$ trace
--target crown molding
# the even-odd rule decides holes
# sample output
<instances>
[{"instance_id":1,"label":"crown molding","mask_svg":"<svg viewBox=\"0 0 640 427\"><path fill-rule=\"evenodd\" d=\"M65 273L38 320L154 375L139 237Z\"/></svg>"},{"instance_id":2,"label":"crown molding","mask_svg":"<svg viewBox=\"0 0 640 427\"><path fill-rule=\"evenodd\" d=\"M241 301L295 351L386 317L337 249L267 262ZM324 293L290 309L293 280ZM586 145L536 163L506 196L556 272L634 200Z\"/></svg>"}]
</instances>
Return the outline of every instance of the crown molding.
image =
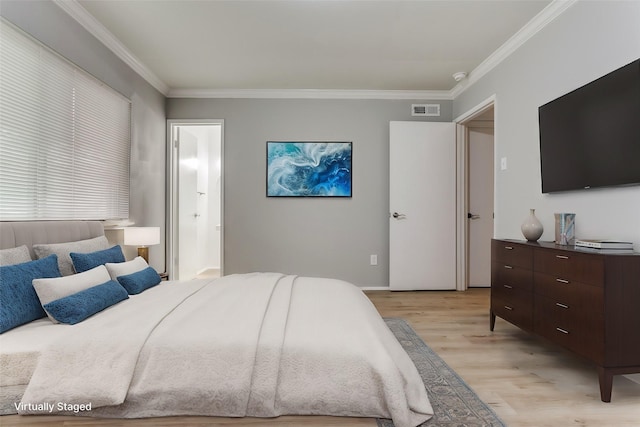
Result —
<instances>
[{"instance_id":1,"label":"crown molding","mask_svg":"<svg viewBox=\"0 0 640 427\"><path fill-rule=\"evenodd\" d=\"M162 94L170 98L236 98L291 99L343 99L418 100L453 100L499 64L527 41L579 0L554 0L471 72L467 77L450 90L418 90L414 91L396 90L337 90L315 89L171 89L144 64L136 57L110 32L75 0L51 0L67 13Z\"/></svg>"},{"instance_id":2,"label":"crown molding","mask_svg":"<svg viewBox=\"0 0 640 427\"><path fill-rule=\"evenodd\" d=\"M452 100L451 91L436 91L418 90L414 91L404 90L340 90L318 89L218 89L214 90L204 89L171 89L167 96L171 98L252 98L275 99L351 99L406 100Z\"/></svg>"},{"instance_id":3,"label":"crown molding","mask_svg":"<svg viewBox=\"0 0 640 427\"><path fill-rule=\"evenodd\" d=\"M566 10L579 0L554 0L542 10L509 39L474 69L469 74L467 78L459 83L450 91L453 99L458 96L476 82L499 64L519 48L532 37L563 13Z\"/></svg>"},{"instance_id":4,"label":"crown molding","mask_svg":"<svg viewBox=\"0 0 640 427\"><path fill-rule=\"evenodd\" d=\"M143 63L128 50L119 40L88 12L75 0L51 0L55 4L68 14L108 48L117 56L129 66L144 79L165 96L169 93L169 86L158 77Z\"/></svg>"}]
</instances>

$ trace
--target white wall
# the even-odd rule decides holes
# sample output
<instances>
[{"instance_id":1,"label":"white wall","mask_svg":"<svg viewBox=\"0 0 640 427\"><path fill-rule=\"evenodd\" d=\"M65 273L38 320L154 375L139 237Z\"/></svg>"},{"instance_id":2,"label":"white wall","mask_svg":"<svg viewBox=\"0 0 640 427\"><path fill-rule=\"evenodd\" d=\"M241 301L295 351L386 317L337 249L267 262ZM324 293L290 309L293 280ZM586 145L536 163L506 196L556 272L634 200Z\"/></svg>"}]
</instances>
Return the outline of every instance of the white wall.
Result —
<instances>
[{"instance_id":1,"label":"white wall","mask_svg":"<svg viewBox=\"0 0 640 427\"><path fill-rule=\"evenodd\" d=\"M527 42L503 62L460 95L454 102L454 117L461 115L492 95L496 96L495 122L496 158L508 157L507 171L496 170L496 200L495 237L523 239L519 226L528 214L530 208L534 208L545 229L542 240L554 240L554 212L576 212L576 237L581 238L610 238L634 241L636 250L640 250L640 186L621 188L597 189L542 195L539 160L538 107L640 57L640 1L579 1Z\"/></svg>"}]
</instances>

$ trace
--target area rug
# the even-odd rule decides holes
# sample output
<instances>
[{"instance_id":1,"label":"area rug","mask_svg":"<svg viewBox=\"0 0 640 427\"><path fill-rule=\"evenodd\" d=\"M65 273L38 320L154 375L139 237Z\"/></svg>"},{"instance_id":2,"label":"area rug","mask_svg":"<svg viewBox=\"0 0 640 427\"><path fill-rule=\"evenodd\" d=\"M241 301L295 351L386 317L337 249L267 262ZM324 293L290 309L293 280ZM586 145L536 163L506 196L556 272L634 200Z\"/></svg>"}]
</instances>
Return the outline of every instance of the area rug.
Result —
<instances>
[{"instance_id":1,"label":"area rug","mask_svg":"<svg viewBox=\"0 0 640 427\"><path fill-rule=\"evenodd\" d=\"M429 347L422 340L405 320L398 318L385 318L386 323L415 364L424 382L434 413L432 418L421 425L425 427L481 427L497 427L505 425L489 406L483 402L467 384ZM393 421L386 419L377 419L378 427L394 427Z\"/></svg>"}]
</instances>

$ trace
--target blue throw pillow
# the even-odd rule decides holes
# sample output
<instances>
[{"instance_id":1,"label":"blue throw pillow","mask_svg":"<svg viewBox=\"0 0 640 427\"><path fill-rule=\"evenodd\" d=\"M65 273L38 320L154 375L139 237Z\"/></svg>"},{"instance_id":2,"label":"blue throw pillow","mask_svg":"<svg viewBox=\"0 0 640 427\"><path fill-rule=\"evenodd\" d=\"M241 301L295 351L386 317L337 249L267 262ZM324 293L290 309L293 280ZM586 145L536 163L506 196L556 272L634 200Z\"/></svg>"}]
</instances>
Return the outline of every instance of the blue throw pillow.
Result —
<instances>
[{"instance_id":1,"label":"blue throw pillow","mask_svg":"<svg viewBox=\"0 0 640 427\"><path fill-rule=\"evenodd\" d=\"M117 245L110 248L89 253L79 253L71 252L70 255L76 273L84 272L101 265L108 263L115 263L126 262L120 245Z\"/></svg>"},{"instance_id":2,"label":"blue throw pillow","mask_svg":"<svg viewBox=\"0 0 640 427\"><path fill-rule=\"evenodd\" d=\"M152 267L148 267L132 274L117 277L118 282L125 288L130 295L138 294L147 289L157 285L160 283L161 279L157 272Z\"/></svg>"},{"instance_id":3,"label":"blue throw pillow","mask_svg":"<svg viewBox=\"0 0 640 427\"><path fill-rule=\"evenodd\" d=\"M95 286L51 302L44 305L44 307L58 322L69 324L76 324L97 313L119 302L129 298L127 292L121 285L111 280L100 285Z\"/></svg>"},{"instance_id":4,"label":"blue throw pillow","mask_svg":"<svg viewBox=\"0 0 640 427\"><path fill-rule=\"evenodd\" d=\"M53 254L41 259L13 265L0 267L0 334L15 327L46 316L35 291L32 285L33 280L39 278L46 278L61 277L58 265L57 255Z\"/></svg>"}]
</instances>

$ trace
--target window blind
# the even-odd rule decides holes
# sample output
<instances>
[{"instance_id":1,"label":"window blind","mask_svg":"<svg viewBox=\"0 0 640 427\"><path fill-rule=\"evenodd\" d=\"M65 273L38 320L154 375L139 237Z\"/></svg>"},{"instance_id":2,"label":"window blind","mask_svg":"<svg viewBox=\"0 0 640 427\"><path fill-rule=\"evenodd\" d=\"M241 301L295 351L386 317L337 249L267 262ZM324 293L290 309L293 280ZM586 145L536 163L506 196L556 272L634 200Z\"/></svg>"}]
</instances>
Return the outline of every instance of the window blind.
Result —
<instances>
[{"instance_id":1,"label":"window blind","mask_svg":"<svg viewBox=\"0 0 640 427\"><path fill-rule=\"evenodd\" d=\"M0 220L50 220L127 218L129 214L129 180L131 113L130 101L62 57L2 19L0 23Z\"/></svg>"}]
</instances>

